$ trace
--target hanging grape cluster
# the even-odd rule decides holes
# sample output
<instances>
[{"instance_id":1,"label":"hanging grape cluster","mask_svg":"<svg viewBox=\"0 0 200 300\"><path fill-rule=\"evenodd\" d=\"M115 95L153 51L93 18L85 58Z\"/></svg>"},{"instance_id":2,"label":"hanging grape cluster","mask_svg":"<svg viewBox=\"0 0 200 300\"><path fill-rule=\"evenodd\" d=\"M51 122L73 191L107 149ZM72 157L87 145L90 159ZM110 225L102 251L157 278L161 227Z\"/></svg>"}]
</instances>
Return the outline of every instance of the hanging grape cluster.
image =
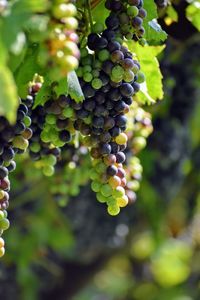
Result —
<instances>
[{"instance_id":1,"label":"hanging grape cluster","mask_svg":"<svg viewBox=\"0 0 200 300\"><path fill-rule=\"evenodd\" d=\"M88 37L87 45L89 50L85 48L81 49L81 58L78 72L85 97L85 100L80 108L76 110L76 117L75 128L85 135L85 144L91 148L90 154L93 159L92 164L91 176L92 182L91 186L93 191L97 193L97 200L108 205L108 213L112 215L117 215L122 207L126 206L129 200L125 192L126 182L125 171L123 167L126 158L124 152L126 148L128 139L125 132L126 130L127 119L125 115L129 112L132 101L132 97L140 90L140 83L144 81L144 76L140 69L140 64L122 44L124 36L119 20L119 16L123 13L124 7L120 1L107 1L106 4L112 11L106 20L106 29L100 32L101 26L98 24L92 28L92 32ZM138 13L142 6L141 0L138 6L126 3L126 9L134 8Z\"/></svg>"},{"instance_id":2,"label":"hanging grape cluster","mask_svg":"<svg viewBox=\"0 0 200 300\"><path fill-rule=\"evenodd\" d=\"M14 125L10 125L5 117L0 117L0 235L2 235L3 231L9 229L9 222L7 218L7 209L9 205L9 200L10 182L8 177L9 173L15 170L16 164L14 159L16 154L21 154L25 152L29 144L28 140L32 137L32 130L30 129L31 121L30 117L28 115L28 106L25 100L21 100L17 112L16 117L16 121ZM2 238L0 240L0 256L4 255L4 244Z\"/></svg>"},{"instance_id":3,"label":"hanging grape cluster","mask_svg":"<svg viewBox=\"0 0 200 300\"><path fill-rule=\"evenodd\" d=\"M64 76L70 72L78 67L79 54L79 50L77 46L78 40L78 36L75 31L78 27L78 23L76 19L77 9L73 1L57 0L53 0L51 5L50 14L50 19L48 27L48 37L44 40L44 44L40 51L40 56L42 57L42 61L38 61L43 65L50 67L49 72L49 76L56 80Z\"/></svg>"}]
</instances>

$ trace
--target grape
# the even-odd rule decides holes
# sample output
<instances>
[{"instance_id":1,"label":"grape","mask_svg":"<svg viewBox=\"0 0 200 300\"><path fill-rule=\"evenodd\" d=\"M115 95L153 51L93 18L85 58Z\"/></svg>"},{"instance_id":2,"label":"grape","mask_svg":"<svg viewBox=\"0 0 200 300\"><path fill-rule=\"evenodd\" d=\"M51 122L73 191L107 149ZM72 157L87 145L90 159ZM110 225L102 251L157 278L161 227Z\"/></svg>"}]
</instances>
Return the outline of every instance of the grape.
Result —
<instances>
[{"instance_id":1,"label":"grape","mask_svg":"<svg viewBox=\"0 0 200 300\"><path fill-rule=\"evenodd\" d=\"M118 168L114 165L110 165L107 169L106 171L109 176L113 176L117 174L118 170Z\"/></svg>"},{"instance_id":2,"label":"grape","mask_svg":"<svg viewBox=\"0 0 200 300\"><path fill-rule=\"evenodd\" d=\"M0 249L5 246L5 244L4 240L0 237Z\"/></svg>"},{"instance_id":3,"label":"grape","mask_svg":"<svg viewBox=\"0 0 200 300\"><path fill-rule=\"evenodd\" d=\"M118 205L111 205L113 206L108 206L107 210L109 215L114 216L118 215L120 211L120 209Z\"/></svg>"},{"instance_id":4,"label":"grape","mask_svg":"<svg viewBox=\"0 0 200 300\"><path fill-rule=\"evenodd\" d=\"M127 10L127 14L132 17L133 17L137 16L139 11L137 7L138 6L129 6Z\"/></svg>"},{"instance_id":5,"label":"grape","mask_svg":"<svg viewBox=\"0 0 200 300\"><path fill-rule=\"evenodd\" d=\"M126 158L125 154L122 152L118 152L116 155L116 162L119 163L124 163L124 162Z\"/></svg>"},{"instance_id":6,"label":"grape","mask_svg":"<svg viewBox=\"0 0 200 300\"><path fill-rule=\"evenodd\" d=\"M100 191L101 193L104 197L108 197L112 195L112 189L110 185L108 184L103 184L101 187Z\"/></svg>"},{"instance_id":7,"label":"grape","mask_svg":"<svg viewBox=\"0 0 200 300\"><path fill-rule=\"evenodd\" d=\"M123 207L127 206L129 201L127 196L125 195L121 196L123 197L117 198L117 204L119 207Z\"/></svg>"},{"instance_id":8,"label":"grape","mask_svg":"<svg viewBox=\"0 0 200 300\"><path fill-rule=\"evenodd\" d=\"M121 179L117 176L113 176L109 178L108 182L110 186L114 189L119 186L121 185Z\"/></svg>"},{"instance_id":9,"label":"grape","mask_svg":"<svg viewBox=\"0 0 200 300\"><path fill-rule=\"evenodd\" d=\"M5 248L3 247L1 247L0 250L0 257L4 256L5 252Z\"/></svg>"},{"instance_id":10,"label":"grape","mask_svg":"<svg viewBox=\"0 0 200 300\"><path fill-rule=\"evenodd\" d=\"M110 144L106 143L102 143L104 144L101 144L100 149L100 153L103 155L107 155L111 153L111 148Z\"/></svg>"},{"instance_id":11,"label":"grape","mask_svg":"<svg viewBox=\"0 0 200 300\"><path fill-rule=\"evenodd\" d=\"M97 193L98 192L99 192L101 188L101 184L97 181L93 181L91 185L92 190Z\"/></svg>"},{"instance_id":12,"label":"grape","mask_svg":"<svg viewBox=\"0 0 200 300\"><path fill-rule=\"evenodd\" d=\"M0 229L3 230L7 230L9 228L10 224L8 219L4 218L5 219L1 219L0 222Z\"/></svg>"},{"instance_id":13,"label":"grape","mask_svg":"<svg viewBox=\"0 0 200 300\"><path fill-rule=\"evenodd\" d=\"M122 85L120 87L120 91L122 95L123 96L128 97L133 96L134 92L134 90L132 86L128 83L122 83Z\"/></svg>"}]
</instances>

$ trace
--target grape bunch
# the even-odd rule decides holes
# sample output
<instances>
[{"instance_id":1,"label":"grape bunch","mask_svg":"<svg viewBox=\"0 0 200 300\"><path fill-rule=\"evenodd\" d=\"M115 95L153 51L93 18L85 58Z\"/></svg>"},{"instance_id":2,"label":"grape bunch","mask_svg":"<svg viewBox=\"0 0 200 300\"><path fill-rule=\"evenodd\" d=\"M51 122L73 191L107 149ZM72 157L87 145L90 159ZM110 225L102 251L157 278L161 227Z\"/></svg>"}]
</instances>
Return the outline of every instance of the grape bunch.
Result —
<instances>
[{"instance_id":1,"label":"grape bunch","mask_svg":"<svg viewBox=\"0 0 200 300\"><path fill-rule=\"evenodd\" d=\"M74 5L74 1L62 0L54 0L51 6L50 14L49 29L48 36L44 43L43 47L41 48L40 55L43 59L42 60L43 65L50 66L49 72L49 76L56 80L65 76L71 71L78 67L79 54L79 50L77 46L78 40L78 36L75 31L77 29L78 23L75 17L77 12L76 6Z\"/></svg>"},{"instance_id":2,"label":"grape bunch","mask_svg":"<svg viewBox=\"0 0 200 300\"><path fill-rule=\"evenodd\" d=\"M26 99L29 110L28 113L32 121L31 127L32 135L30 139L29 148L29 154L31 159L36 162L36 166L42 170L44 175L49 176L53 175L54 171L54 167L57 162L57 160L60 155L60 148L56 147L49 142L44 142L41 137L43 129L45 125L45 121L47 113L42 105L38 105L37 107L33 109L35 98L37 94L42 86L42 78L36 73L33 80L29 85L29 94Z\"/></svg>"},{"instance_id":3,"label":"grape bunch","mask_svg":"<svg viewBox=\"0 0 200 300\"><path fill-rule=\"evenodd\" d=\"M29 144L28 140L32 137L32 130L30 129L31 121L30 117L28 115L28 109L26 100L20 100L19 106L18 108L16 121L14 125L9 124L9 123L5 117L0 117L0 235L2 235L3 231L9 228L9 222L7 218L7 213L6 211L9 205L9 200L10 182L8 177L9 173L15 170L16 164L14 159L16 154L21 154L25 152ZM4 243L1 237L0 239L0 256L3 256L4 252Z\"/></svg>"},{"instance_id":4,"label":"grape bunch","mask_svg":"<svg viewBox=\"0 0 200 300\"><path fill-rule=\"evenodd\" d=\"M142 178L142 174L143 170L140 160L136 155L146 146L146 140L148 136L152 133L153 129L150 113L146 112L143 108L140 107L140 104L135 101L131 107L130 118L129 116L130 121L128 125L127 133L128 137L128 143L127 148L125 153L127 158L126 162L125 167L127 182L126 189L126 193L128 196L130 202L135 202L136 198L136 193L140 187L140 182Z\"/></svg>"},{"instance_id":5,"label":"grape bunch","mask_svg":"<svg viewBox=\"0 0 200 300\"><path fill-rule=\"evenodd\" d=\"M140 40L143 36L145 32L143 25L143 19L147 16L147 12L143 7L143 0L128 0L124 1L112 0L106 0L105 7L111 11L111 15L107 18L106 23L107 27L112 30L117 31L117 39L123 39L124 36L128 40Z\"/></svg>"},{"instance_id":6,"label":"grape bunch","mask_svg":"<svg viewBox=\"0 0 200 300\"><path fill-rule=\"evenodd\" d=\"M72 100L69 96L61 95L57 98L51 99L45 103L44 107L45 113L46 111L45 122L41 134L41 140L46 143L50 143L56 147L63 147L67 143L72 142L72 137L75 132L73 124L74 114L73 106L77 104Z\"/></svg>"},{"instance_id":7,"label":"grape bunch","mask_svg":"<svg viewBox=\"0 0 200 300\"><path fill-rule=\"evenodd\" d=\"M101 32L97 23L93 28L93 32L89 35L87 44L89 51L85 48L81 48L81 56L80 65L77 71L85 98L85 100L79 109L75 109L77 119L74 124L76 130L79 130L84 137L84 144L91 148L90 154L93 159L92 163L91 178L92 182L91 186L93 191L97 193L97 200L108 205L108 213L112 215L117 215L120 211L120 207L124 207L128 204L129 200L125 192L126 180L123 165L126 158L124 152L126 148L128 138L126 134L127 120L125 114L129 112L129 107L133 102L132 97L140 90L140 85L145 79L143 74L140 69L140 64L132 55L117 37L120 32L119 24L116 20L115 14L111 13L106 20L106 24L107 28ZM118 1L111 1L114 2L122 3ZM122 35L123 39L126 36Z\"/></svg>"}]
</instances>

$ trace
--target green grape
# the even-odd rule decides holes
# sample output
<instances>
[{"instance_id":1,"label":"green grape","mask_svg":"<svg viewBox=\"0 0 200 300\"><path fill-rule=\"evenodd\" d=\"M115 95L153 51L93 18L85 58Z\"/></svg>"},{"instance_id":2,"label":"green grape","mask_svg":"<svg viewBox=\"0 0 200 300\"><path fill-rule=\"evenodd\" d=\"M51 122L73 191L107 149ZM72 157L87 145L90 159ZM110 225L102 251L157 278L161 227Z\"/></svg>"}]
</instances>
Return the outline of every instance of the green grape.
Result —
<instances>
[{"instance_id":1,"label":"green grape","mask_svg":"<svg viewBox=\"0 0 200 300\"><path fill-rule=\"evenodd\" d=\"M75 6L71 3L60 3L62 4L53 6L53 8L52 13L55 18L60 19L68 17L72 17L77 14L76 13L77 11Z\"/></svg>"},{"instance_id":2,"label":"green grape","mask_svg":"<svg viewBox=\"0 0 200 300\"><path fill-rule=\"evenodd\" d=\"M101 80L102 79L94 78L92 81L92 86L93 88L98 90L99 89L101 88L103 84Z\"/></svg>"},{"instance_id":3,"label":"green grape","mask_svg":"<svg viewBox=\"0 0 200 300\"><path fill-rule=\"evenodd\" d=\"M99 77L100 72L98 70L94 69L92 72L93 77Z\"/></svg>"},{"instance_id":4,"label":"green grape","mask_svg":"<svg viewBox=\"0 0 200 300\"><path fill-rule=\"evenodd\" d=\"M25 116L23 120L24 123L26 127L30 127L31 123L31 118L29 116Z\"/></svg>"},{"instance_id":5,"label":"green grape","mask_svg":"<svg viewBox=\"0 0 200 300\"><path fill-rule=\"evenodd\" d=\"M123 195L124 197L125 192L124 188L120 186L116 187L112 192L112 196L117 199L118 198L122 197Z\"/></svg>"},{"instance_id":6,"label":"green grape","mask_svg":"<svg viewBox=\"0 0 200 300\"><path fill-rule=\"evenodd\" d=\"M43 158L43 162L48 165L54 166L57 162L57 158L52 154L51 154L49 155L48 155Z\"/></svg>"},{"instance_id":7,"label":"green grape","mask_svg":"<svg viewBox=\"0 0 200 300\"><path fill-rule=\"evenodd\" d=\"M0 210L0 220L5 218L4 213L4 212Z\"/></svg>"},{"instance_id":8,"label":"green grape","mask_svg":"<svg viewBox=\"0 0 200 300\"><path fill-rule=\"evenodd\" d=\"M97 172L101 174L105 172L106 170L106 166L103 162L99 162L98 164L97 162L96 168L95 166L96 172Z\"/></svg>"},{"instance_id":9,"label":"green grape","mask_svg":"<svg viewBox=\"0 0 200 300\"><path fill-rule=\"evenodd\" d=\"M84 81L87 82L91 82L93 78L93 77L92 73L91 73L87 72L89 73L84 73L83 76Z\"/></svg>"},{"instance_id":10,"label":"green grape","mask_svg":"<svg viewBox=\"0 0 200 300\"><path fill-rule=\"evenodd\" d=\"M135 76L135 74L130 70L126 70L124 73L123 79L125 80L123 81L129 82L133 81Z\"/></svg>"},{"instance_id":11,"label":"green grape","mask_svg":"<svg viewBox=\"0 0 200 300\"><path fill-rule=\"evenodd\" d=\"M102 32L104 28L104 25L102 23L98 22L94 24L92 30L93 32L98 34Z\"/></svg>"},{"instance_id":12,"label":"green grape","mask_svg":"<svg viewBox=\"0 0 200 300\"><path fill-rule=\"evenodd\" d=\"M107 202L106 200L108 206L111 206L116 205L117 202L115 198L111 196L107 198Z\"/></svg>"},{"instance_id":13,"label":"green grape","mask_svg":"<svg viewBox=\"0 0 200 300\"><path fill-rule=\"evenodd\" d=\"M102 49L104 50L100 50L98 54L98 59L102 62L103 62L109 59L110 55L109 51L106 49Z\"/></svg>"},{"instance_id":14,"label":"green grape","mask_svg":"<svg viewBox=\"0 0 200 300\"><path fill-rule=\"evenodd\" d=\"M139 11L137 7L135 6L129 6L127 10L127 14L132 17L133 17L137 16Z\"/></svg>"},{"instance_id":15,"label":"green grape","mask_svg":"<svg viewBox=\"0 0 200 300\"><path fill-rule=\"evenodd\" d=\"M91 184L91 188L95 193L96 191L96 193L100 191L101 187L101 183L97 181L93 181Z\"/></svg>"},{"instance_id":16,"label":"green grape","mask_svg":"<svg viewBox=\"0 0 200 300\"><path fill-rule=\"evenodd\" d=\"M55 115L51 114L47 114L46 118L45 119L46 123L52 125L56 124L56 119L57 119Z\"/></svg>"},{"instance_id":17,"label":"green grape","mask_svg":"<svg viewBox=\"0 0 200 300\"><path fill-rule=\"evenodd\" d=\"M41 147L39 143L35 142L34 142L29 146L31 147L29 147L31 151L36 153L40 151Z\"/></svg>"},{"instance_id":18,"label":"green grape","mask_svg":"<svg viewBox=\"0 0 200 300\"><path fill-rule=\"evenodd\" d=\"M91 73L92 72L92 68L91 65L86 65L82 68L83 70L83 74L86 73Z\"/></svg>"},{"instance_id":19,"label":"green grape","mask_svg":"<svg viewBox=\"0 0 200 300\"><path fill-rule=\"evenodd\" d=\"M0 258L4 256L5 252L5 248L3 247L1 247L0 250Z\"/></svg>"},{"instance_id":20,"label":"green grape","mask_svg":"<svg viewBox=\"0 0 200 300\"><path fill-rule=\"evenodd\" d=\"M6 218L2 219L0 221L0 229L5 230L7 230L9 228L10 224L9 220Z\"/></svg>"},{"instance_id":21,"label":"green grape","mask_svg":"<svg viewBox=\"0 0 200 300\"><path fill-rule=\"evenodd\" d=\"M50 140L48 132L44 131L42 131L40 136L42 141L46 143L50 142Z\"/></svg>"},{"instance_id":22,"label":"green grape","mask_svg":"<svg viewBox=\"0 0 200 300\"><path fill-rule=\"evenodd\" d=\"M103 196L101 193L97 193L96 197L99 202L102 203L106 203L107 201L107 197Z\"/></svg>"},{"instance_id":23,"label":"green grape","mask_svg":"<svg viewBox=\"0 0 200 300\"><path fill-rule=\"evenodd\" d=\"M55 171L53 166L48 166L50 165L43 167L43 172L45 176L52 176L54 174L54 170Z\"/></svg>"},{"instance_id":24,"label":"green grape","mask_svg":"<svg viewBox=\"0 0 200 300\"><path fill-rule=\"evenodd\" d=\"M110 185L108 184L103 184L100 190L103 196L108 197L112 195L112 189Z\"/></svg>"},{"instance_id":25,"label":"green grape","mask_svg":"<svg viewBox=\"0 0 200 300\"><path fill-rule=\"evenodd\" d=\"M92 169L90 173L90 179L93 180L98 180L99 179L99 175L96 171Z\"/></svg>"},{"instance_id":26,"label":"green grape","mask_svg":"<svg viewBox=\"0 0 200 300\"><path fill-rule=\"evenodd\" d=\"M109 215L114 216L118 215L120 213L120 209L118 205L111 205L113 206L108 206L107 210Z\"/></svg>"},{"instance_id":27,"label":"green grape","mask_svg":"<svg viewBox=\"0 0 200 300\"><path fill-rule=\"evenodd\" d=\"M81 67L79 67L76 71L78 77L82 77L83 75L83 68Z\"/></svg>"},{"instance_id":28,"label":"green grape","mask_svg":"<svg viewBox=\"0 0 200 300\"><path fill-rule=\"evenodd\" d=\"M85 48L81 48L80 51L81 58L87 57L88 53L88 50Z\"/></svg>"},{"instance_id":29,"label":"green grape","mask_svg":"<svg viewBox=\"0 0 200 300\"><path fill-rule=\"evenodd\" d=\"M26 150L29 144L28 140L23 137L21 135L19 136L15 136L12 142L13 143L13 147L23 150Z\"/></svg>"},{"instance_id":30,"label":"green grape","mask_svg":"<svg viewBox=\"0 0 200 300\"><path fill-rule=\"evenodd\" d=\"M71 107L68 107L64 108L64 109L62 113L63 116L67 118L71 118L73 116L74 112L72 108Z\"/></svg>"},{"instance_id":31,"label":"green grape","mask_svg":"<svg viewBox=\"0 0 200 300\"><path fill-rule=\"evenodd\" d=\"M124 74L124 70L123 67L122 67L118 65L114 67L113 66L111 74L112 76L113 77L117 79L120 78L122 78Z\"/></svg>"},{"instance_id":32,"label":"green grape","mask_svg":"<svg viewBox=\"0 0 200 300\"><path fill-rule=\"evenodd\" d=\"M101 69L102 63L100 60L95 60L93 63L93 68L96 69Z\"/></svg>"},{"instance_id":33,"label":"green grape","mask_svg":"<svg viewBox=\"0 0 200 300\"><path fill-rule=\"evenodd\" d=\"M143 74L140 70L137 74L138 77L137 80L138 83L143 83L145 81L145 77L144 72Z\"/></svg>"}]
</instances>

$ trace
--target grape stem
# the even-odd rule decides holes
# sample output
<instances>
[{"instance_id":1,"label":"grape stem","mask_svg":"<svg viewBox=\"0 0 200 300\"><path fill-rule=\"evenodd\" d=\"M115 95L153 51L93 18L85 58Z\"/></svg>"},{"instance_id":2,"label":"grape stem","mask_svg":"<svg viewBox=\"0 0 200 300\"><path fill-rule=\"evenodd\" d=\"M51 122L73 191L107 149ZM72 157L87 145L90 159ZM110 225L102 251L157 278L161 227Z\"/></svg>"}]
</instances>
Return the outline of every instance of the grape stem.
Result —
<instances>
[{"instance_id":1,"label":"grape stem","mask_svg":"<svg viewBox=\"0 0 200 300\"><path fill-rule=\"evenodd\" d=\"M90 28L92 32L93 25L93 21L92 17L91 8L90 0L87 0L87 7L89 19L90 27Z\"/></svg>"}]
</instances>

